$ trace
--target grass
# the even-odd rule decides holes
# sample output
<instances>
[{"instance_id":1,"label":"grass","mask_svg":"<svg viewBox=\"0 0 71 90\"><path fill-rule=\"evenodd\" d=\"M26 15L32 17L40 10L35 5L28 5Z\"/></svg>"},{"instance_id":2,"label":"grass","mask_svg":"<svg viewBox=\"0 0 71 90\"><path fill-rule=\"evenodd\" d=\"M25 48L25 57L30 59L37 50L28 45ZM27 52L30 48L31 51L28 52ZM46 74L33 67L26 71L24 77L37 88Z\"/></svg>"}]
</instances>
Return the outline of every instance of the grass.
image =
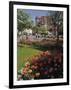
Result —
<instances>
[{"instance_id":1,"label":"grass","mask_svg":"<svg viewBox=\"0 0 71 90\"><path fill-rule=\"evenodd\" d=\"M31 58L33 58L33 54L39 54L41 51L51 50L52 53L55 53L57 50L58 49L53 47L53 49L51 46L51 49L47 48L42 48L34 46L28 45L21 45L17 47L17 69L19 70L24 66L26 62L30 60L31 63ZM45 50L43 50L43 49L44 49ZM30 59L29 60L29 58L30 58Z\"/></svg>"},{"instance_id":2,"label":"grass","mask_svg":"<svg viewBox=\"0 0 71 90\"><path fill-rule=\"evenodd\" d=\"M22 67L23 67L26 62L27 60L28 62L28 58L32 58L33 56L33 54L37 54L41 52L41 51L37 49L32 47L33 46L28 45L24 45L19 47L18 45L17 50L17 67L19 71Z\"/></svg>"}]
</instances>

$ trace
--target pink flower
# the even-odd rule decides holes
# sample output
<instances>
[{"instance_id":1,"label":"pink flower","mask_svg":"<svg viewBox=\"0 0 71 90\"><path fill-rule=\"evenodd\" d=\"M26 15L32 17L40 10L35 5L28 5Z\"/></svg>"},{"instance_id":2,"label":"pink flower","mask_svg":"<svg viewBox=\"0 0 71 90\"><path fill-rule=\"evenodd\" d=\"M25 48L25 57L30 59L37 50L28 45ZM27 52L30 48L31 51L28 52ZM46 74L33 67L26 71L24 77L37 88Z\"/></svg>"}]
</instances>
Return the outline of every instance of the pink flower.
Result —
<instances>
[{"instance_id":1,"label":"pink flower","mask_svg":"<svg viewBox=\"0 0 71 90\"><path fill-rule=\"evenodd\" d=\"M45 71L44 74L48 74L48 71Z\"/></svg>"},{"instance_id":2,"label":"pink flower","mask_svg":"<svg viewBox=\"0 0 71 90\"><path fill-rule=\"evenodd\" d=\"M30 67L33 69L36 67L33 65Z\"/></svg>"},{"instance_id":3,"label":"pink flower","mask_svg":"<svg viewBox=\"0 0 71 90\"><path fill-rule=\"evenodd\" d=\"M21 73L23 75L27 74L27 70L25 69L23 69Z\"/></svg>"},{"instance_id":4,"label":"pink flower","mask_svg":"<svg viewBox=\"0 0 71 90\"><path fill-rule=\"evenodd\" d=\"M45 54L47 56L52 54L48 51L46 51Z\"/></svg>"},{"instance_id":5,"label":"pink flower","mask_svg":"<svg viewBox=\"0 0 71 90\"><path fill-rule=\"evenodd\" d=\"M36 73L37 78L39 75L40 77L40 73Z\"/></svg>"},{"instance_id":6,"label":"pink flower","mask_svg":"<svg viewBox=\"0 0 71 90\"><path fill-rule=\"evenodd\" d=\"M35 66L39 65L37 64L39 63L34 63Z\"/></svg>"},{"instance_id":7,"label":"pink flower","mask_svg":"<svg viewBox=\"0 0 71 90\"><path fill-rule=\"evenodd\" d=\"M31 69L32 68L33 69L37 69L38 67L39 66L32 65Z\"/></svg>"}]
</instances>

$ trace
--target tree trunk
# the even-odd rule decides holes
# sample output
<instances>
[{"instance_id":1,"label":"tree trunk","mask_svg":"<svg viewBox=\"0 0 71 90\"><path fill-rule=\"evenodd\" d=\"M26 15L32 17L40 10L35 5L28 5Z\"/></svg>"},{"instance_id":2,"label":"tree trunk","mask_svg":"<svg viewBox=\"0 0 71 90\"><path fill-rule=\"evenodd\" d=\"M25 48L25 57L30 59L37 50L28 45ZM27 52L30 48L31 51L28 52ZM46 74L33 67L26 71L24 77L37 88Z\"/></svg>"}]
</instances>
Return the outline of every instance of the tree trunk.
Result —
<instances>
[{"instance_id":1,"label":"tree trunk","mask_svg":"<svg viewBox=\"0 0 71 90\"><path fill-rule=\"evenodd\" d=\"M59 45L59 26L57 26L57 44L56 42L57 49L58 51Z\"/></svg>"}]
</instances>

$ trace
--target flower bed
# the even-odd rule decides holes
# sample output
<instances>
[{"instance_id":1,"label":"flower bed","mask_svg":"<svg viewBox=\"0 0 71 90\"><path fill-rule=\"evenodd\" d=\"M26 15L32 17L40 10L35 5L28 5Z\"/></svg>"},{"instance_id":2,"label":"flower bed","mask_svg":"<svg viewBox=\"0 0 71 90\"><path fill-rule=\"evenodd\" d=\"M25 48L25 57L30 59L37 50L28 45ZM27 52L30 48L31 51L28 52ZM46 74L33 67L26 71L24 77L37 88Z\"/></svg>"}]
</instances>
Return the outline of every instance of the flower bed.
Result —
<instances>
[{"instance_id":1,"label":"flower bed","mask_svg":"<svg viewBox=\"0 0 71 90\"><path fill-rule=\"evenodd\" d=\"M29 61L26 62L24 67L19 71L18 72L18 80L24 80L39 79L45 79L58 78L62 78L63 76L63 54L59 51L55 53L52 53L48 51L44 52L43 52L39 54L36 54L32 56L33 58L32 57L32 62L27 62Z\"/></svg>"}]
</instances>

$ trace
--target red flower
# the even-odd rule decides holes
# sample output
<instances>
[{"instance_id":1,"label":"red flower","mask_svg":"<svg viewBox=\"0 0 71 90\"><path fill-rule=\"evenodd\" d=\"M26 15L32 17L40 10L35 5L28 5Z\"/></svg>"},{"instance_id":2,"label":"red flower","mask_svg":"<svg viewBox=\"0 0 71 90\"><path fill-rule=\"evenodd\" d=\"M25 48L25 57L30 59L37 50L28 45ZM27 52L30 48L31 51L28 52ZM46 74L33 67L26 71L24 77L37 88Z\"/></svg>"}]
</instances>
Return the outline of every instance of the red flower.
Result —
<instances>
[{"instance_id":1,"label":"red flower","mask_svg":"<svg viewBox=\"0 0 71 90\"><path fill-rule=\"evenodd\" d=\"M35 66L39 64L37 63L34 64Z\"/></svg>"},{"instance_id":2,"label":"red flower","mask_svg":"<svg viewBox=\"0 0 71 90\"><path fill-rule=\"evenodd\" d=\"M38 58L32 58L32 60L38 60Z\"/></svg>"},{"instance_id":3,"label":"red flower","mask_svg":"<svg viewBox=\"0 0 71 90\"><path fill-rule=\"evenodd\" d=\"M39 66L42 66L43 64L44 63L40 63Z\"/></svg>"}]
</instances>

